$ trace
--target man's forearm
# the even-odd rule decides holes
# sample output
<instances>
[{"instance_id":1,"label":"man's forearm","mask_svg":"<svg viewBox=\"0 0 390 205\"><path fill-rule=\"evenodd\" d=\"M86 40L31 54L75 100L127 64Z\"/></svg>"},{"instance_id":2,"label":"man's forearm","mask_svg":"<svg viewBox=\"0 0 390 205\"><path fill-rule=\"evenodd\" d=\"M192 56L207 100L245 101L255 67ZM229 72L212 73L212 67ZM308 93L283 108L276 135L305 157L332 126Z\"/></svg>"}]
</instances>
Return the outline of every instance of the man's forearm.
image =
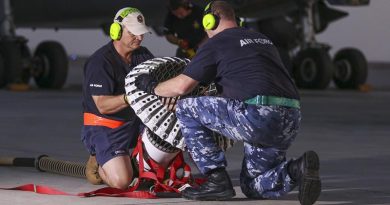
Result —
<instances>
[{"instance_id":1,"label":"man's forearm","mask_svg":"<svg viewBox=\"0 0 390 205\"><path fill-rule=\"evenodd\" d=\"M176 76L176 77L158 84L154 91L156 95L166 97L174 97L184 95L192 91L198 84L198 82L189 77L185 75L181 74L182 75Z\"/></svg>"},{"instance_id":2,"label":"man's forearm","mask_svg":"<svg viewBox=\"0 0 390 205\"><path fill-rule=\"evenodd\" d=\"M122 93L121 95L113 96L92 96L93 99L98 109L101 114L112 114L118 112L123 109L127 107L129 105L125 102L124 97L124 96Z\"/></svg>"}]
</instances>

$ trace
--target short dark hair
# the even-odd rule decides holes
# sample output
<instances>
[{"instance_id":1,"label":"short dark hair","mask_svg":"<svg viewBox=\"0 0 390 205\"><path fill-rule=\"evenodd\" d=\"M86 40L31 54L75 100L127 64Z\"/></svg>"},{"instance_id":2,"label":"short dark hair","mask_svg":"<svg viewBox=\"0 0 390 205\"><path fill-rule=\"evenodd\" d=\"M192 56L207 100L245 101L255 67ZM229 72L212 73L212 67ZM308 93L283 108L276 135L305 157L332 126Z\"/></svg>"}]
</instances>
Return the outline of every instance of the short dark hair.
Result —
<instances>
[{"instance_id":1,"label":"short dark hair","mask_svg":"<svg viewBox=\"0 0 390 205\"><path fill-rule=\"evenodd\" d=\"M221 18L228 20L235 21L235 14L234 9L228 2L220 0L215 0L217 1L213 1L211 6L213 7L211 9L212 13L213 13Z\"/></svg>"},{"instance_id":2,"label":"short dark hair","mask_svg":"<svg viewBox=\"0 0 390 205\"><path fill-rule=\"evenodd\" d=\"M168 8L171 10L175 10L181 7L188 9L192 7L192 5L190 1L188 0L169 0Z\"/></svg>"}]
</instances>

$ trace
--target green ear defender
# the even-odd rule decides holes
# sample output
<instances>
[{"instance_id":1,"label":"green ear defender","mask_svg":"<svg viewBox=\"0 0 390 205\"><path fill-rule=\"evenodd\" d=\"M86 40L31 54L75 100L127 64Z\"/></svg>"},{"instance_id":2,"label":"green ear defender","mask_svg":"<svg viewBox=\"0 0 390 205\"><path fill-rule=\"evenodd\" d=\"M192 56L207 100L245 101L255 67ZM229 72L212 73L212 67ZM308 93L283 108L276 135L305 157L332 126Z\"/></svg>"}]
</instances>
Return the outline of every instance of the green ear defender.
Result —
<instances>
[{"instance_id":1,"label":"green ear defender","mask_svg":"<svg viewBox=\"0 0 390 205\"><path fill-rule=\"evenodd\" d=\"M241 18L236 16L236 22L239 27L246 27L245 21L241 19Z\"/></svg>"},{"instance_id":2,"label":"green ear defender","mask_svg":"<svg viewBox=\"0 0 390 205\"><path fill-rule=\"evenodd\" d=\"M217 28L219 23L219 17L216 15L212 13L212 9L211 9L213 1L212 1L205 7L204 14L202 21L203 27L207 30L213 30Z\"/></svg>"},{"instance_id":3,"label":"green ear defender","mask_svg":"<svg viewBox=\"0 0 390 205\"><path fill-rule=\"evenodd\" d=\"M137 12L139 12L139 10L135 8L127 7L129 8L124 9L111 25L110 28L110 36L112 40L116 40L116 41L121 39L122 31L122 27L121 23L124 18L130 13Z\"/></svg>"},{"instance_id":4,"label":"green ear defender","mask_svg":"<svg viewBox=\"0 0 390 205\"><path fill-rule=\"evenodd\" d=\"M110 29L110 36L112 40L120 40L122 32L122 28L120 24L121 23L115 22L111 24Z\"/></svg>"}]
</instances>

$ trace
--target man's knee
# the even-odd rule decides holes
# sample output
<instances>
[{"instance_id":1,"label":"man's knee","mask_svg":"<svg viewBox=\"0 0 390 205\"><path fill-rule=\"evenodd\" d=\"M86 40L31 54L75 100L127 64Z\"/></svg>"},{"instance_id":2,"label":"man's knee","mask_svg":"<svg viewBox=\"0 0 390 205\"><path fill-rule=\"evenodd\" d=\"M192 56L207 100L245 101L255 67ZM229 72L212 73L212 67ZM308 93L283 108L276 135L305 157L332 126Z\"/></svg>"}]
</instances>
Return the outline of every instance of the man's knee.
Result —
<instances>
[{"instance_id":1,"label":"man's knee","mask_svg":"<svg viewBox=\"0 0 390 205\"><path fill-rule=\"evenodd\" d=\"M121 174L121 175L113 173L113 174L110 175L110 174L107 175L108 181L109 186L114 188L121 189L123 190L128 188L131 183L132 177L132 173L126 174Z\"/></svg>"},{"instance_id":2,"label":"man's knee","mask_svg":"<svg viewBox=\"0 0 390 205\"><path fill-rule=\"evenodd\" d=\"M184 121L189 118L192 118L193 114L194 116L193 109L194 109L193 104L194 98L187 98L185 99L179 100L176 105L176 117L177 117L179 121Z\"/></svg>"},{"instance_id":3,"label":"man's knee","mask_svg":"<svg viewBox=\"0 0 390 205\"><path fill-rule=\"evenodd\" d=\"M176 107L176 113L180 113L182 112L188 108L188 104L190 103L187 103L193 99L191 98L184 98L186 99L182 99L177 102Z\"/></svg>"},{"instance_id":4,"label":"man's knee","mask_svg":"<svg viewBox=\"0 0 390 205\"><path fill-rule=\"evenodd\" d=\"M133 169L130 161L130 157L126 156L119 156L112 159L107 162L102 166L102 170L104 177L104 181L111 187L121 189L127 189L131 182L133 175Z\"/></svg>"},{"instance_id":5,"label":"man's knee","mask_svg":"<svg viewBox=\"0 0 390 205\"><path fill-rule=\"evenodd\" d=\"M176 105L176 109L175 112L176 110L176 115L177 117L182 115L184 109L183 108L183 104L184 104L183 100L179 100Z\"/></svg>"}]
</instances>

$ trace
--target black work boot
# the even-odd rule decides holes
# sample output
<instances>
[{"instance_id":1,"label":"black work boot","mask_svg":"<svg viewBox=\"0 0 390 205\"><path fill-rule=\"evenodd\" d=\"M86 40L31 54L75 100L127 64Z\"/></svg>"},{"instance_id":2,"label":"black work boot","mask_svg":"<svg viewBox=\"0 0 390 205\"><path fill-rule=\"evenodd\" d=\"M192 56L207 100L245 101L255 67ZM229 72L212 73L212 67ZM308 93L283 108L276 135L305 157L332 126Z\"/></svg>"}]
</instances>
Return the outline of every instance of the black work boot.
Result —
<instances>
[{"instance_id":1,"label":"black work boot","mask_svg":"<svg viewBox=\"0 0 390 205\"><path fill-rule=\"evenodd\" d=\"M235 196L235 192L232 185L230 178L228 174L224 168L220 168L211 171L207 177L207 181L200 186L195 188L191 187L187 188L181 192L183 197L187 199L196 200L226 200L231 198Z\"/></svg>"},{"instance_id":2,"label":"black work boot","mask_svg":"<svg viewBox=\"0 0 390 205\"><path fill-rule=\"evenodd\" d=\"M299 158L290 162L288 166L288 171L290 176L299 186L299 193L298 197L301 205L310 205L314 204L320 195L321 191L321 181L319 175L319 168L320 164L318 155L313 151L307 151Z\"/></svg>"}]
</instances>

